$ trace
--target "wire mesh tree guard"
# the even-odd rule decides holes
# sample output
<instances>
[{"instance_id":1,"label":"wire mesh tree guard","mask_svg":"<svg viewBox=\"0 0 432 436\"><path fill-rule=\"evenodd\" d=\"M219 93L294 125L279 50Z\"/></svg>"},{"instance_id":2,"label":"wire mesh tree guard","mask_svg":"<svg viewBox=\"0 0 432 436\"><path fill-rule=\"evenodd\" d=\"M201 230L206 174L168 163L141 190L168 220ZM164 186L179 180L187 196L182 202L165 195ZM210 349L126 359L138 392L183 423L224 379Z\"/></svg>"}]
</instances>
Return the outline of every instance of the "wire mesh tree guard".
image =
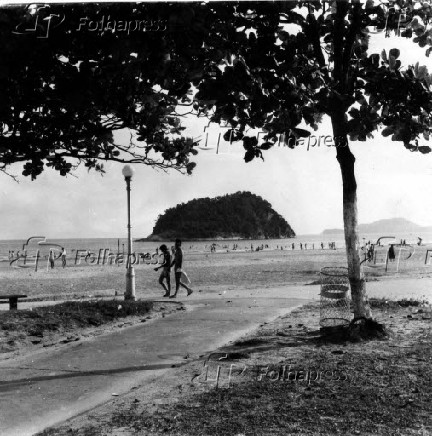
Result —
<instances>
[{"instance_id":1,"label":"wire mesh tree guard","mask_svg":"<svg viewBox=\"0 0 432 436\"><path fill-rule=\"evenodd\" d=\"M342 267L326 267L321 269L320 274L320 285L321 289L320 296L320 326L324 328L329 327L333 327L350 324L351 317L349 293L350 285L348 275L348 268Z\"/></svg>"}]
</instances>

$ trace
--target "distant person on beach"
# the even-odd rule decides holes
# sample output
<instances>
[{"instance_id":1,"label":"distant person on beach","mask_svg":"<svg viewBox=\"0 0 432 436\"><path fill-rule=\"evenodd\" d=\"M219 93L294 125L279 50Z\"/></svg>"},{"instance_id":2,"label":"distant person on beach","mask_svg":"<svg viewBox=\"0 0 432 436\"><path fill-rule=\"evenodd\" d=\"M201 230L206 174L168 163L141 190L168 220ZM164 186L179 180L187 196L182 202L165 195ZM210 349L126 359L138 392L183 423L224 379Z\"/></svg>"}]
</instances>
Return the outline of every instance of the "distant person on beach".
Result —
<instances>
[{"instance_id":1,"label":"distant person on beach","mask_svg":"<svg viewBox=\"0 0 432 436\"><path fill-rule=\"evenodd\" d=\"M183 252L181 246L181 240L176 238L175 245L175 252L174 259L171 264L171 266L174 266L175 278L176 286L175 293L169 297L175 299L181 285L183 287L187 290L187 296L192 294L193 290L184 283L182 282L182 278L189 283L191 282L182 268L183 260Z\"/></svg>"},{"instance_id":2,"label":"distant person on beach","mask_svg":"<svg viewBox=\"0 0 432 436\"><path fill-rule=\"evenodd\" d=\"M368 261L372 261L374 257L374 245L372 244L370 244L367 252L367 257Z\"/></svg>"},{"instance_id":3,"label":"distant person on beach","mask_svg":"<svg viewBox=\"0 0 432 436\"><path fill-rule=\"evenodd\" d=\"M302 243L300 243L300 244L300 248L302 251L303 247Z\"/></svg>"},{"instance_id":4,"label":"distant person on beach","mask_svg":"<svg viewBox=\"0 0 432 436\"><path fill-rule=\"evenodd\" d=\"M418 241L417 245L420 246L421 246L422 242L422 238L418 237Z\"/></svg>"},{"instance_id":5,"label":"distant person on beach","mask_svg":"<svg viewBox=\"0 0 432 436\"><path fill-rule=\"evenodd\" d=\"M67 255L66 251L64 247L62 247L61 257L62 261L62 267L65 268L66 266L66 255Z\"/></svg>"},{"instance_id":6,"label":"distant person on beach","mask_svg":"<svg viewBox=\"0 0 432 436\"><path fill-rule=\"evenodd\" d=\"M164 288L165 292L164 297L170 297L170 278L171 260L171 256L167 247L164 243L159 247L163 255L163 263L159 266L153 269L157 272L162 267L162 271L159 278L159 284ZM166 284L165 286L164 280L166 280Z\"/></svg>"},{"instance_id":7,"label":"distant person on beach","mask_svg":"<svg viewBox=\"0 0 432 436\"><path fill-rule=\"evenodd\" d=\"M50 250L49 255L49 261L51 269L53 269L55 265L54 262L55 257L54 255L54 251L52 250Z\"/></svg>"},{"instance_id":8,"label":"distant person on beach","mask_svg":"<svg viewBox=\"0 0 432 436\"><path fill-rule=\"evenodd\" d=\"M388 257L391 262L393 262L395 259L395 253L394 246L395 245L391 244L388 251Z\"/></svg>"}]
</instances>

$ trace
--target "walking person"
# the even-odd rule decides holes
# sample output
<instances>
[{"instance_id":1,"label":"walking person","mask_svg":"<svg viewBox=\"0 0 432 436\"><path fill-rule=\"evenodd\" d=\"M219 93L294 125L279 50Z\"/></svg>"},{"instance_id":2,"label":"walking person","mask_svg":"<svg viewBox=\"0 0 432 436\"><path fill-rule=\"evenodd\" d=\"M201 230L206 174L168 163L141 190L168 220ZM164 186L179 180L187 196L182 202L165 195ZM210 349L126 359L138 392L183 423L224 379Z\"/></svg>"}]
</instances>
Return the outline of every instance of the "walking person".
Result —
<instances>
[{"instance_id":1,"label":"walking person","mask_svg":"<svg viewBox=\"0 0 432 436\"><path fill-rule=\"evenodd\" d=\"M66 266L66 255L67 255L66 251L64 247L62 247L61 257L62 261L62 265L64 269Z\"/></svg>"},{"instance_id":2,"label":"walking person","mask_svg":"<svg viewBox=\"0 0 432 436\"><path fill-rule=\"evenodd\" d=\"M183 287L187 290L187 296L192 294L193 290L180 280L183 279L189 283L191 282L182 268L183 258L183 253L181 247L181 240L176 238L175 245L175 252L174 259L172 262L171 266L174 266L175 277L176 289L174 294L169 297L171 298L175 298L181 285Z\"/></svg>"},{"instance_id":3,"label":"walking person","mask_svg":"<svg viewBox=\"0 0 432 436\"><path fill-rule=\"evenodd\" d=\"M388 252L388 257L391 262L394 262L395 260L395 253L394 246L395 245L391 244L389 249Z\"/></svg>"},{"instance_id":4,"label":"walking person","mask_svg":"<svg viewBox=\"0 0 432 436\"><path fill-rule=\"evenodd\" d=\"M55 268L54 267L54 259L55 261L54 251L51 249L49 253L49 261L51 269Z\"/></svg>"},{"instance_id":5,"label":"walking person","mask_svg":"<svg viewBox=\"0 0 432 436\"><path fill-rule=\"evenodd\" d=\"M171 260L171 256L166 244L161 244L160 249L163 255L163 263L159 266L153 269L157 272L161 267L162 271L159 278L159 284L164 288L165 292L164 297L170 297L170 280ZM166 284L165 286L164 280L166 280Z\"/></svg>"},{"instance_id":6,"label":"walking person","mask_svg":"<svg viewBox=\"0 0 432 436\"><path fill-rule=\"evenodd\" d=\"M369 262L373 261L374 255L374 245L372 244L370 244L367 252L367 258Z\"/></svg>"}]
</instances>

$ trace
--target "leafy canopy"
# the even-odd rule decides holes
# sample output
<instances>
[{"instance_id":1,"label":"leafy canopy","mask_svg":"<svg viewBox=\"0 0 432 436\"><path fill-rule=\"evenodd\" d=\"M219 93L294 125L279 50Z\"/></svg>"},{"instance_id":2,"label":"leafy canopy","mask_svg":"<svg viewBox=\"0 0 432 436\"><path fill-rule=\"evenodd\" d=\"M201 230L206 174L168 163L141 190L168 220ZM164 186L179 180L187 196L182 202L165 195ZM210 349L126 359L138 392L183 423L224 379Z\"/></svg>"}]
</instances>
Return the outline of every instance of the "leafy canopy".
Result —
<instances>
[{"instance_id":1,"label":"leafy canopy","mask_svg":"<svg viewBox=\"0 0 432 436\"><path fill-rule=\"evenodd\" d=\"M396 141L401 141L408 150L426 153L431 151L429 146L419 145L419 138L430 139L432 98L431 90L432 79L426 68L418 64L402 69L399 52L396 48L377 54L368 54L370 38L381 30L387 37L396 32L401 37L410 38L421 47L432 46L432 31L428 23L432 8L425 2L391 1L390 5L377 2L348 2L290 1L270 3L243 3L226 5L232 18L227 22L223 14L218 14L219 19L214 25L211 53L220 52L224 54L214 63L209 54L206 68L213 68L214 74L201 82L197 96L196 109L205 111L214 122L225 121L233 127L233 131L226 131L225 138L243 139L246 162L262 155L262 151L276 144L277 136L283 134L287 145L293 147L297 138L309 136L310 131L297 127L302 122L316 130L323 116L327 115L343 127L342 132L354 141L366 141L374 132L383 126L382 134ZM248 127L262 129L267 133L265 142L259 146L256 137L244 136ZM427 48L427 56L432 49Z\"/></svg>"},{"instance_id":2,"label":"leafy canopy","mask_svg":"<svg viewBox=\"0 0 432 436\"><path fill-rule=\"evenodd\" d=\"M5 8L0 11L0 135L0 153L2 170L15 162L25 162L23 174L34 178L42 172L45 164L56 169L63 175L71 171L74 162L82 162L87 166L103 172L99 159L123 162L139 162L162 168L173 167L190 173L195 165L189 158L197 153L195 140L182 137L181 105L190 105L189 93L194 72L200 59L188 56L188 69L179 66L177 61L170 62L169 52L172 41L176 40L177 56L187 52L194 41L182 35L176 21L182 10L176 4L161 9L159 4L118 4L53 4L38 8L23 6ZM129 128L133 134L130 144L115 144L112 132ZM95 23L99 24L104 19L103 31L95 30ZM121 31L128 19L133 24ZM47 22L51 26L47 35Z\"/></svg>"},{"instance_id":3,"label":"leafy canopy","mask_svg":"<svg viewBox=\"0 0 432 436\"><path fill-rule=\"evenodd\" d=\"M389 33L396 32L431 52L432 34L428 22L432 10L426 3L402 1L375 4L369 0L366 4L358 2L323 2L316 1L180 3L53 4L37 10L22 6L0 9L0 158L3 171L14 162L24 162L23 174L36 178L47 164L66 176L79 162L103 172L102 160L142 163L162 168L173 167L191 173L195 164L189 160L196 152L197 140L183 137L182 119L187 114L208 117L216 123L224 122L231 126L225 137L243 141L246 162L260 156L283 134L287 145L294 144L296 139L310 135L310 131L298 127L302 123L316 130L324 114L337 119L350 139L364 141L382 126L383 135L402 142L411 151L429 152L431 148L419 144L420 136L428 139L431 127L431 77L426 68L418 65L402 68L398 48L377 55L368 53L370 36L378 29ZM131 130L131 141L127 145L114 143L113 132L122 128ZM263 129L266 133L263 145L245 133L248 128ZM46 29L43 17L52 20L48 38L39 37ZM102 20L111 21L111 27L100 24L100 30L89 30ZM20 31L34 26L36 16L40 17L37 31ZM140 30L131 30L129 21L141 22ZM401 27L401 15L408 17Z\"/></svg>"}]
</instances>

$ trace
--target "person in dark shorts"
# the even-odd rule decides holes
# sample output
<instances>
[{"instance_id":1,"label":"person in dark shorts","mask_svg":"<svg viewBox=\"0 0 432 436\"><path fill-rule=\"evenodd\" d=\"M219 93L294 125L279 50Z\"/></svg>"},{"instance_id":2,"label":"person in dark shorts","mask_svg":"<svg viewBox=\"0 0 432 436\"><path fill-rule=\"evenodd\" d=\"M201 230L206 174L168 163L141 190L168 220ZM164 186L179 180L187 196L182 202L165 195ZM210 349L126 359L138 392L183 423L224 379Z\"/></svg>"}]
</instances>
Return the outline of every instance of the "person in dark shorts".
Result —
<instances>
[{"instance_id":1,"label":"person in dark shorts","mask_svg":"<svg viewBox=\"0 0 432 436\"><path fill-rule=\"evenodd\" d=\"M192 294L193 290L180 280L184 277L187 279L187 275L185 273L182 268L183 257L183 253L181 247L181 240L176 238L175 245L175 252L174 259L172 262L171 266L174 266L175 275L176 289L174 294L169 298L175 298L180 287L180 286L184 287L187 291L187 296Z\"/></svg>"},{"instance_id":2,"label":"person in dark shorts","mask_svg":"<svg viewBox=\"0 0 432 436\"><path fill-rule=\"evenodd\" d=\"M394 246L395 245L391 244L389 249L388 252L388 257L391 262L395 261L395 253Z\"/></svg>"},{"instance_id":3,"label":"person in dark shorts","mask_svg":"<svg viewBox=\"0 0 432 436\"><path fill-rule=\"evenodd\" d=\"M164 297L170 297L170 280L171 260L171 256L166 244L161 244L160 249L164 257L163 262L160 266L153 269L157 272L162 267L162 271L159 278L159 284L164 288L165 292ZM166 284L165 286L164 280L166 280Z\"/></svg>"}]
</instances>

